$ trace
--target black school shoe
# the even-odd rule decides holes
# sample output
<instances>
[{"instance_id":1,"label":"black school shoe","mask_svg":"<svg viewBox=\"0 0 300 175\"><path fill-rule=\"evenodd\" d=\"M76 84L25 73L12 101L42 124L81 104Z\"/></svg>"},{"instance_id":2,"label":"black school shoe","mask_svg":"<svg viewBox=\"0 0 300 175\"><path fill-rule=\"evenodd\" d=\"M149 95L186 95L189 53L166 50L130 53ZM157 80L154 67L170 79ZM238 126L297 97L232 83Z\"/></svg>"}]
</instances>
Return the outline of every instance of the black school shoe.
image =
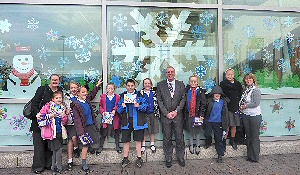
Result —
<instances>
[{"instance_id":1,"label":"black school shoe","mask_svg":"<svg viewBox=\"0 0 300 175\"><path fill-rule=\"evenodd\" d=\"M69 163L68 163L67 167L70 172L73 168L73 162Z\"/></svg>"},{"instance_id":2,"label":"black school shoe","mask_svg":"<svg viewBox=\"0 0 300 175\"><path fill-rule=\"evenodd\" d=\"M79 158L80 156L79 148L76 148L73 152L75 158Z\"/></svg>"}]
</instances>

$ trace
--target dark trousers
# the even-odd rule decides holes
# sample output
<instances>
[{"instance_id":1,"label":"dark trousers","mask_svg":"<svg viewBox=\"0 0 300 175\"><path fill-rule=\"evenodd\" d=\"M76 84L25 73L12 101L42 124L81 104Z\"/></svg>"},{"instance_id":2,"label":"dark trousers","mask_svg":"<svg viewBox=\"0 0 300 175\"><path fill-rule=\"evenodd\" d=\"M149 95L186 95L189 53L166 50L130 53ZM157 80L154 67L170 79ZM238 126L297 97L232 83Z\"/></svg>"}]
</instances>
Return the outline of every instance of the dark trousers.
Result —
<instances>
[{"instance_id":1,"label":"dark trousers","mask_svg":"<svg viewBox=\"0 0 300 175\"><path fill-rule=\"evenodd\" d=\"M222 143L222 138L223 134L222 123L220 122L205 122L204 129L205 132L204 135L206 139L205 141L206 145L211 145L212 141L212 131L214 132L215 148L217 152L217 154L223 156L224 154L224 147Z\"/></svg>"},{"instance_id":2,"label":"dark trousers","mask_svg":"<svg viewBox=\"0 0 300 175\"><path fill-rule=\"evenodd\" d=\"M108 135L109 128L101 128L101 132L100 143L100 148L103 148L104 142ZM116 148L120 146L119 145L120 139L119 141L121 131L119 130L114 130L113 133L114 135L113 136L115 140L115 142Z\"/></svg>"},{"instance_id":3,"label":"dark trousers","mask_svg":"<svg viewBox=\"0 0 300 175\"><path fill-rule=\"evenodd\" d=\"M165 156L166 161L172 161L173 151L172 136L174 131L175 136L176 148L176 153L177 159L184 159L185 146L183 132L183 123L176 123L173 122L169 123L164 123L162 124L163 134L163 148Z\"/></svg>"},{"instance_id":4,"label":"dark trousers","mask_svg":"<svg viewBox=\"0 0 300 175\"><path fill-rule=\"evenodd\" d=\"M247 158L253 161L257 161L259 160L260 146L259 134L261 122L262 122L262 117L261 115L255 116L251 116L243 115L243 118L242 118L245 130L246 136L247 155Z\"/></svg>"},{"instance_id":5,"label":"dark trousers","mask_svg":"<svg viewBox=\"0 0 300 175\"><path fill-rule=\"evenodd\" d=\"M50 168L52 164L52 151L49 149L47 140L43 140L41 136L41 132L39 131L34 131L33 134L34 155L33 158L32 171L44 171L45 168Z\"/></svg>"}]
</instances>

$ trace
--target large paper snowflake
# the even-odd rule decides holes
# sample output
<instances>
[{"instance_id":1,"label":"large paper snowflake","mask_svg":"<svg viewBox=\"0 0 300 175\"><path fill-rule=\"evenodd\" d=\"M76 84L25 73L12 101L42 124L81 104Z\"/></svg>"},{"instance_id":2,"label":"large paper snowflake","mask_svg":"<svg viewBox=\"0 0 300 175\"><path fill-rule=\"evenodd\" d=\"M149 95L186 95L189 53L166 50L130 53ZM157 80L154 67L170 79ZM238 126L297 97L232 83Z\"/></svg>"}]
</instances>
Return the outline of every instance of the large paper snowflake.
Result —
<instances>
[{"instance_id":1,"label":"large paper snowflake","mask_svg":"<svg viewBox=\"0 0 300 175\"><path fill-rule=\"evenodd\" d=\"M277 61L278 69L279 70L283 71L281 72L286 72L289 67L290 67L289 64L289 60L286 59L286 60L283 58L282 58Z\"/></svg>"},{"instance_id":2,"label":"large paper snowflake","mask_svg":"<svg viewBox=\"0 0 300 175\"><path fill-rule=\"evenodd\" d=\"M10 30L11 25L12 26L11 22L10 24L7 19L3 20L0 20L0 29L2 33L7 32L11 31Z\"/></svg>"},{"instance_id":3,"label":"large paper snowflake","mask_svg":"<svg viewBox=\"0 0 300 175\"><path fill-rule=\"evenodd\" d=\"M273 48L278 50L279 52L280 50L283 46L284 46L282 40L283 39L276 38L274 42L273 43Z\"/></svg>"},{"instance_id":4,"label":"large paper snowflake","mask_svg":"<svg viewBox=\"0 0 300 175\"><path fill-rule=\"evenodd\" d=\"M216 86L216 83L214 79L213 78L209 78L204 81L204 85L207 91L211 89L215 86Z\"/></svg>"},{"instance_id":5,"label":"large paper snowflake","mask_svg":"<svg viewBox=\"0 0 300 175\"><path fill-rule=\"evenodd\" d=\"M59 38L58 35L58 31L53 31L53 29L50 30L50 31L46 33L47 36L47 40L50 40L54 42L55 40Z\"/></svg>"},{"instance_id":6,"label":"large paper snowflake","mask_svg":"<svg viewBox=\"0 0 300 175\"><path fill-rule=\"evenodd\" d=\"M124 17L121 13L117 14L119 15L113 16L113 26L117 27L117 31L123 31L123 28L127 26L127 16L124 15Z\"/></svg>"},{"instance_id":7,"label":"large paper snowflake","mask_svg":"<svg viewBox=\"0 0 300 175\"><path fill-rule=\"evenodd\" d=\"M163 11L162 11L158 13L157 13L155 17L156 19L155 24L158 26L162 27L166 27L169 23L169 21L168 21L170 17L169 14L168 14Z\"/></svg>"},{"instance_id":8,"label":"large paper snowflake","mask_svg":"<svg viewBox=\"0 0 300 175\"><path fill-rule=\"evenodd\" d=\"M255 28L253 26L247 25L242 28L242 29L244 36L248 38L249 39L253 38L256 34L255 32Z\"/></svg>"},{"instance_id":9,"label":"large paper snowflake","mask_svg":"<svg viewBox=\"0 0 300 175\"><path fill-rule=\"evenodd\" d=\"M267 127L268 123L269 122L263 121L262 120L260 127L260 134L264 134L268 129Z\"/></svg>"},{"instance_id":10,"label":"large paper snowflake","mask_svg":"<svg viewBox=\"0 0 300 175\"><path fill-rule=\"evenodd\" d=\"M26 117L25 119L23 115L18 116L20 117L14 116L13 117L11 120L12 120L10 123L10 124L13 128L15 130L20 130L25 129L25 127L27 123Z\"/></svg>"},{"instance_id":11,"label":"large paper snowflake","mask_svg":"<svg viewBox=\"0 0 300 175\"><path fill-rule=\"evenodd\" d=\"M204 31L204 26L195 25L192 29L191 33L192 32L193 33L193 37L196 39L203 39L206 33L205 29Z\"/></svg>"},{"instance_id":12,"label":"large paper snowflake","mask_svg":"<svg viewBox=\"0 0 300 175\"><path fill-rule=\"evenodd\" d=\"M284 20L284 25L286 25L287 27L291 27L289 26L293 25L293 19L292 18L288 16L288 18L287 16Z\"/></svg>"},{"instance_id":13,"label":"large paper snowflake","mask_svg":"<svg viewBox=\"0 0 300 175\"><path fill-rule=\"evenodd\" d=\"M72 47L73 49L77 49L77 46L78 48L81 44L81 40L75 37L75 36L71 36L65 39L64 44L70 48Z\"/></svg>"},{"instance_id":14,"label":"large paper snowflake","mask_svg":"<svg viewBox=\"0 0 300 175\"><path fill-rule=\"evenodd\" d=\"M47 60L47 58L51 56L51 54L49 54L50 50L50 49L51 48L45 47L42 45L40 49L39 49L36 51L40 54L39 57L40 59L44 58L42 59Z\"/></svg>"},{"instance_id":15,"label":"large paper snowflake","mask_svg":"<svg viewBox=\"0 0 300 175\"><path fill-rule=\"evenodd\" d=\"M84 70L84 78L85 80L90 82L91 83L95 83L98 79L99 81L99 72L100 74L99 70L94 69L96 68L90 67L89 70Z\"/></svg>"},{"instance_id":16,"label":"large paper snowflake","mask_svg":"<svg viewBox=\"0 0 300 175\"><path fill-rule=\"evenodd\" d=\"M270 31L271 30L276 28L276 23L278 22L277 19L272 18L274 17L269 16L267 17L263 20L264 25L263 25L266 29Z\"/></svg>"},{"instance_id":17,"label":"large paper snowflake","mask_svg":"<svg viewBox=\"0 0 300 175\"><path fill-rule=\"evenodd\" d=\"M216 60L213 58L206 58L206 60L205 64L209 69L210 70L215 69L213 68L217 68L216 67L217 60Z\"/></svg>"},{"instance_id":18,"label":"large paper snowflake","mask_svg":"<svg viewBox=\"0 0 300 175\"><path fill-rule=\"evenodd\" d=\"M288 121L285 121L285 126L286 124L285 129L286 127L289 131L293 128L295 128L295 120L292 120L291 116Z\"/></svg>"},{"instance_id":19,"label":"large paper snowflake","mask_svg":"<svg viewBox=\"0 0 300 175\"><path fill-rule=\"evenodd\" d=\"M200 22L204 24L206 26L207 26L212 23L213 23L213 17L214 15L209 13L208 11L203 12L205 13L200 14Z\"/></svg>"},{"instance_id":20,"label":"large paper snowflake","mask_svg":"<svg viewBox=\"0 0 300 175\"><path fill-rule=\"evenodd\" d=\"M32 29L30 30L34 31L39 28L38 23L39 25L39 21L35 20L35 18L30 18L32 19L28 20L27 28Z\"/></svg>"},{"instance_id":21,"label":"large paper snowflake","mask_svg":"<svg viewBox=\"0 0 300 175\"><path fill-rule=\"evenodd\" d=\"M86 46L87 44L88 48L93 48L95 46L100 45L95 41L97 41L101 38L100 37L96 35L92 32L90 34L86 34L83 38L82 36L82 41Z\"/></svg>"},{"instance_id":22,"label":"large paper snowflake","mask_svg":"<svg viewBox=\"0 0 300 175\"><path fill-rule=\"evenodd\" d=\"M290 43L295 40L294 39L294 37L293 39L294 35L295 34L293 34L289 32L288 32L285 37L289 44Z\"/></svg>"},{"instance_id":23,"label":"large paper snowflake","mask_svg":"<svg viewBox=\"0 0 300 175\"><path fill-rule=\"evenodd\" d=\"M120 77L121 76L115 75L113 77L112 75L110 82L114 83L118 88L121 86L122 81Z\"/></svg>"},{"instance_id":24,"label":"large paper snowflake","mask_svg":"<svg viewBox=\"0 0 300 175\"><path fill-rule=\"evenodd\" d=\"M230 51L226 51L228 52L224 54L224 63L230 66L231 66L236 62L235 53L234 53Z\"/></svg>"},{"instance_id":25,"label":"large paper snowflake","mask_svg":"<svg viewBox=\"0 0 300 175\"><path fill-rule=\"evenodd\" d=\"M283 109L283 108L280 102L277 102L275 100L273 105L270 105L270 106L272 109L272 113L277 112L279 114L281 109Z\"/></svg>"},{"instance_id":26,"label":"large paper snowflake","mask_svg":"<svg viewBox=\"0 0 300 175\"><path fill-rule=\"evenodd\" d=\"M58 63L59 63L60 67L60 68L64 68L69 67L67 66L71 63L69 59L67 58L69 57L60 57L60 59Z\"/></svg>"},{"instance_id":27,"label":"large paper snowflake","mask_svg":"<svg viewBox=\"0 0 300 175\"><path fill-rule=\"evenodd\" d=\"M199 66L195 68L196 73L201 79L206 75L206 71L207 69L202 65Z\"/></svg>"},{"instance_id":28,"label":"large paper snowflake","mask_svg":"<svg viewBox=\"0 0 300 175\"><path fill-rule=\"evenodd\" d=\"M76 50L75 57L80 63L87 62L89 61L91 57L91 53L88 49L83 47L83 45L80 45L82 46L78 46L80 47Z\"/></svg>"}]
</instances>

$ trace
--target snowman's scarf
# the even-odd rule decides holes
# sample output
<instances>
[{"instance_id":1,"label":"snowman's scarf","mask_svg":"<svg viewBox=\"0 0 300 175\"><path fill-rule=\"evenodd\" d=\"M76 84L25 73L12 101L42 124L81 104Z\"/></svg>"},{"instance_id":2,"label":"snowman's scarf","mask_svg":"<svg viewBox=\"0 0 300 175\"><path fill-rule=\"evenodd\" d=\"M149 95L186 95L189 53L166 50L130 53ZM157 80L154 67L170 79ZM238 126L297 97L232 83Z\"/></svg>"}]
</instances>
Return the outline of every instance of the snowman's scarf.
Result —
<instances>
[{"instance_id":1,"label":"snowman's scarf","mask_svg":"<svg viewBox=\"0 0 300 175\"><path fill-rule=\"evenodd\" d=\"M29 72L25 73L21 73L15 69L12 71L12 74L16 76L17 77L22 80L23 79L29 79L34 73L34 69L32 68Z\"/></svg>"}]
</instances>

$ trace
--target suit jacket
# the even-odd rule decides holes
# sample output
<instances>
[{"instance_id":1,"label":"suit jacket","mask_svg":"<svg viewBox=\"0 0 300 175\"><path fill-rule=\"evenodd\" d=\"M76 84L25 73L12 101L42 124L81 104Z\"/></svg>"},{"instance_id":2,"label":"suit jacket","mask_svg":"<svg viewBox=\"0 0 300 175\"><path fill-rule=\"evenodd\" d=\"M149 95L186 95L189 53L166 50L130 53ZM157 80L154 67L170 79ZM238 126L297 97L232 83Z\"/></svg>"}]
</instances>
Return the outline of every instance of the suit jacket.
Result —
<instances>
[{"instance_id":1,"label":"suit jacket","mask_svg":"<svg viewBox=\"0 0 300 175\"><path fill-rule=\"evenodd\" d=\"M183 82L181 81L175 80L175 89L173 98L172 99L171 94L168 87L167 80L163 80L165 81L160 82L157 87L157 95L158 105L161 113L161 117L162 123L178 122L183 122L183 111L185 104L186 99L185 96L185 87ZM165 116L170 112L175 111L176 109L178 114L174 119L169 119Z\"/></svg>"}]
</instances>

